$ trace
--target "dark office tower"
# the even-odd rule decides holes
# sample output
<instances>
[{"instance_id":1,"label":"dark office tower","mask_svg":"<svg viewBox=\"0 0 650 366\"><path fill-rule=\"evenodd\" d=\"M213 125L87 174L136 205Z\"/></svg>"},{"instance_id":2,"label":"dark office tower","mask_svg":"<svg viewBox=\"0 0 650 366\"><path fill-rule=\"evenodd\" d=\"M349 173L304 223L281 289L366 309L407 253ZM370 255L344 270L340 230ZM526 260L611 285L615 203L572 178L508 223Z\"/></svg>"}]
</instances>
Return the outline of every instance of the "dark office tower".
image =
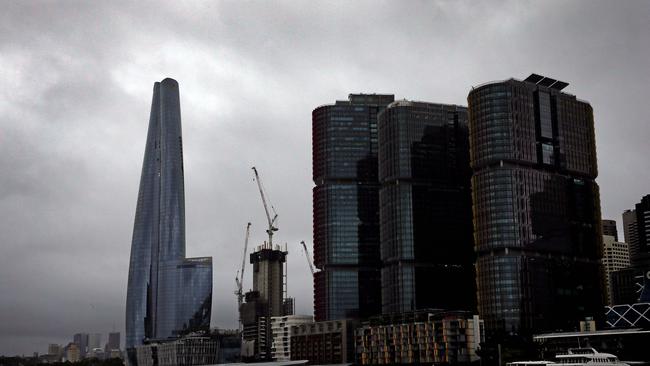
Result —
<instances>
[{"instance_id":1,"label":"dark office tower","mask_svg":"<svg viewBox=\"0 0 650 366\"><path fill-rule=\"evenodd\" d=\"M379 154L381 255L382 263L382 313L403 313L425 308L474 310L475 306L475 288L471 198L467 114L467 108L459 106L405 101L398 101L389 105L378 117Z\"/></svg>"},{"instance_id":2,"label":"dark office tower","mask_svg":"<svg viewBox=\"0 0 650 366\"><path fill-rule=\"evenodd\" d=\"M602 219L602 227L603 235L613 236L615 241L618 241L618 236L616 222L615 220Z\"/></svg>"},{"instance_id":3,"label":"dark office tower","mask_svg":"<svg viewBox=\"0 0 650 366\"><path fill-rule=\"evenodd\" d=\"M512 333L526 336L534 332L575 329L579 321L589 316L600 319L604 300L603 268L601 263L602 237L597 169L594 124L592 108L589 104L561 91L568 83L533 74L522 82L514 79L486 84L472 89L468 97L471 166L473 170L472 185L474 233L475 238L478 308L489 334Z\"/></svg>"},{"instance_id":4,"label":"dark office tower","mask_svg":"<svg viewBox=\"0 0 650 366\"><path fill-rule=\"evenodd\" d=\"M314 263L319 270L314 277L314 301L316 321L321 321L348 318L363 318L381 313L380 265L378 197L379 187L377 168L377 114L395 99L393 95L362 94L351 94L348 101L338 101L333 105L326 105L316 108L312 113L313 151L313 179L316 186L313 191Z\"/></svg>"},{"instance_id":5,"label":"dark office tower","mask_svg":"<svg viewBox=\"0 0 650 366\"><path fill-rule=\"evenodd\" d=\"M178 83L173 78L154 83L153 98L136 211L132 242L127 293L126 316L126 346L128 350L148 339L156 339L172 337L189 331L209 328L212 287L212 272L211 257L185 259L185 230L183 164L180 107Z\"/></svg>"}]
</instances>

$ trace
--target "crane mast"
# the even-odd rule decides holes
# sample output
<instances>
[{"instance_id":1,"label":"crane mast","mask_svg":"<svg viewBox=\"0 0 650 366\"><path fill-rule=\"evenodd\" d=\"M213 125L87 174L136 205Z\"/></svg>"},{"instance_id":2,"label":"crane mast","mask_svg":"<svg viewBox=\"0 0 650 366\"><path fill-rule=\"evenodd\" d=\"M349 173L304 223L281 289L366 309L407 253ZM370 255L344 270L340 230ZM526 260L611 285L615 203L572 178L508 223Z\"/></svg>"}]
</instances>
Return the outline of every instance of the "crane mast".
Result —
<instances>
[{"instance_id":1,"label":"crane mast","mask_svg":"<svg viewBox=\"0 0 650 366\"><path fill-rule=\"evenodd\" d=\"M305 255L312 275L316 272L315 271L312 263L310 257L307 247L304 241L301 241L301 244L304 250Z\"/></svg>"},{"instance_id":2,"label":"crane mast","mask_svg":"<svg viewBox=\"0 0 650 366\"><path fill-rule=\"evenodd\" d=\"M243 292L243 284L245 268L246 257L248 242L249 240L251 223L249 222L247 225L246 230L244 246L242 262L241 269L237 271L237 274L235 278L236 283L237 287L235 294L238 300L238 311L239 313L242 305L244 297ZM241 314L239 317L239 326L241 332L242 326Z\"/></svg>"},{"instance_id":3,"label":"crane mast","mask_svg":"<svg viewBox=\"0 0 650 366\"><path fill-rule=\"evenodd\" d=\"M271 205L272 210L274 215L272 219L270 214L269 209L263 187L256 167L252 167L254 174L258 187L261 197L267 219L268 223L268 228L266 231L269 237L268 244L272 249L272 241L273 233L279 229L274 226L276 220L278 216L273 206Z\"/></svg>"}]
</instances>

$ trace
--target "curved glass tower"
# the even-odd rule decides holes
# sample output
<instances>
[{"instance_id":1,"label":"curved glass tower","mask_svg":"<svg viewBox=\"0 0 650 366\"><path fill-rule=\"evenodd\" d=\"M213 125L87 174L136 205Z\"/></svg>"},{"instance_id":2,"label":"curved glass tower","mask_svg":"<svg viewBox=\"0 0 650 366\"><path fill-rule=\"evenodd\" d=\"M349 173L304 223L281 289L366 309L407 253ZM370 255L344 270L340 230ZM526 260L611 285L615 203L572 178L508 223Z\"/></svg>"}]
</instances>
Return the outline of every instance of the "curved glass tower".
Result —
<instances>
[{"instance_id":1,"label":"curved glass tower","mask_svg":"<svg viewBox=\"0 0 650 366\"><path fill-rule=\"evenodd\" d=\"M470 160L473 171L472 182L473 210L479 313L484 320L488 334L518 334L526 336L538 332L574 329L586 317L601 318L603 311L603 268L601 262L602 237L596 154L593 112L589 104L561 91L568 83L533 74L524 81L510 80L486 84L473 89L468 96L469 109Z\"/></svg>"},{"instance_id":2,"label":"curved glass tower","mask_svg":"<svg viewBox=\"0 0 650 366\"><path fill-rule=\"evenodd\" d=\"M209 328L212 288L212 263L210 257L185 259L185 221L182 140L178 82L168 78L155 83L146 145L137 204L132 241L126 304L126 347L130 349L148 339L157 339L175 337L188 331Z\"/></svg>"}]
</instances>

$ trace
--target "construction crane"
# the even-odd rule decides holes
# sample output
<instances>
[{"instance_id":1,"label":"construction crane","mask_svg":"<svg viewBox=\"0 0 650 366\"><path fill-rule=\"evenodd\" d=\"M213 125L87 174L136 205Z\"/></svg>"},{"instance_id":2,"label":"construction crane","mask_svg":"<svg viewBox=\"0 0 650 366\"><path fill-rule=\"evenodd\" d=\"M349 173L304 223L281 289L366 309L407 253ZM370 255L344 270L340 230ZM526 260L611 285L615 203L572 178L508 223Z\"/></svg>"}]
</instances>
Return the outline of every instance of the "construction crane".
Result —
<instances>
[{"instance_id":1,"label":"construction crane","mask_svg":"<svg viewBox=\"0 0 650 366\"><path fill-rule=\"evenodd\" d=\"M266 198L262 184L256 167L252 167L259 190L267 219L268 223L268 228L266 231L269 237L268 244L271 249L272 247L272 241L273 233L279 229L274 226L278 216L273 206L270 205L272 211L274 215L272 219L271 217Z\"/></svg>"},{"instance_id":2,"label":"construction crane","mask_svg":"<svg viewBox=\"0 0 650 366\"><path fill-rule=\"evenodd\" d=\"M237 274L235 279L237 287L236 291L234 292L237 297L238 301L238 312L239 312L243 303L244 296L243 293L243 284L245 268L247 248L250 234L251 223L249 222L247 225L246 230L244 246L242 262L241 269L237 271ZM240 315L239 320L240 331L242 327L242 321Z\"/></svg>"},{"instance_id":3,"label":"construction crane","mask_svg":"<svg viewBox=\"0 0 650 366\"><path fill-rule=\"evenodd\" d=\"M304 250L305 255L311 272L312 274L312 276L315 272L307 247L304 241L301 241L301 244Z\"/></svg>"}]
</instances>

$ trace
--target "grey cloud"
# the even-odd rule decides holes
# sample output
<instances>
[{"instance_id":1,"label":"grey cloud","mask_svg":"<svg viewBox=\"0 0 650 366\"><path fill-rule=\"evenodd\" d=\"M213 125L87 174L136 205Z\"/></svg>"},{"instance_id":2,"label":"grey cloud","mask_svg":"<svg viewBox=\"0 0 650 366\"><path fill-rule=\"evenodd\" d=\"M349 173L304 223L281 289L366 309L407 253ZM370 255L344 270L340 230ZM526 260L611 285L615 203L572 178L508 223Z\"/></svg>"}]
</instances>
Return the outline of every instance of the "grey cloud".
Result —
<instances>
[{"instance_id":1,"label":"grey cloud","mask_svg":"<svg viewBox=\"0 0 650 366\"><path fill-rule=\"evenodd\" d=\"M645 110L650 60L650 5L644 1L612 2L598 1L410 2L249 2L225 1L208 3L50 2L5 2L0 17L0 214L0 354L44 352L48 342L66 343L76 331L105 332L123 329L126 278L135 203L144 148L153 81L172 76L180 82L186 176L187 253L192 256L212 255L215 264L213 326L236 326L236 299L232 293L247 221L253 221L252 245L264 240L264 215L249 166L257 165L281 220L277 241L289 244L289 294L296 297L299 313L312 313L311 279L298 241L311 242L311 109L356 92L387 92L402 98L463 104L472 85L537 72L571 82L567 91L591 102L595 110L603 216L620 220L620 213L649 191L650 168L646 158L650 136Z\"/></svg>"}]
</instances>

